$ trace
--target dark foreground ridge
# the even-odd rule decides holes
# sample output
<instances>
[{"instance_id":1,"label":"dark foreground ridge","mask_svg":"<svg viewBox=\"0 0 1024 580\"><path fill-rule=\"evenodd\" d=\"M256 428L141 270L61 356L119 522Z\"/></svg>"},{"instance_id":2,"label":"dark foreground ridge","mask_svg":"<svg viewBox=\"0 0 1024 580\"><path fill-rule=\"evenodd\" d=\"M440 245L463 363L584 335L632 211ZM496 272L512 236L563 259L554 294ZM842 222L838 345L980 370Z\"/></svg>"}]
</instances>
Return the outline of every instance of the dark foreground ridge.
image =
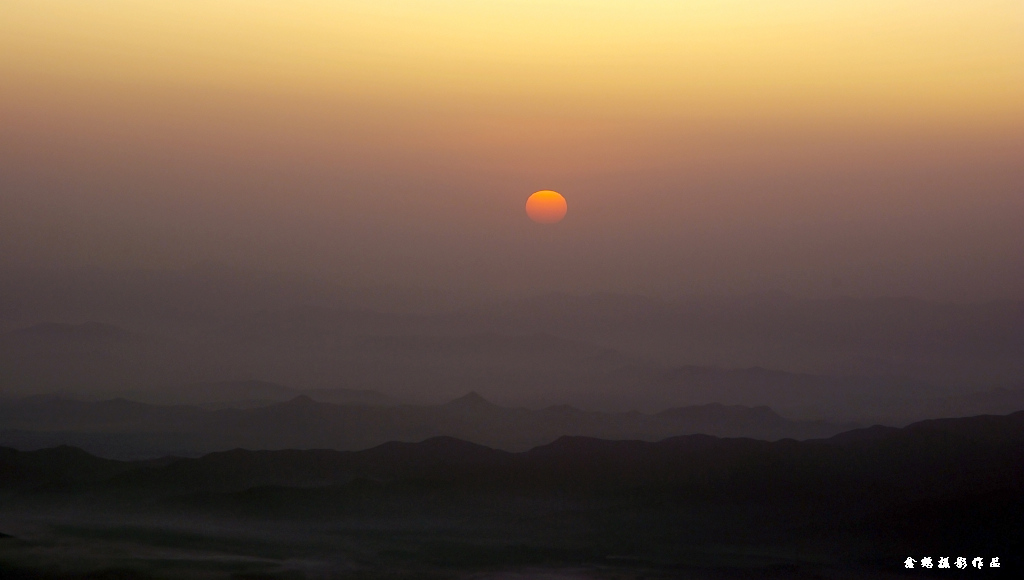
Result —
<instances>
[{"instance_id":1,"label":"dark foreground ridge","mask_svg":"<svg viewBox=\"0 0 1024 580\"><path fill-rule=\"evenodd\" d=\"M1010 415L924 421L904 428L869 428L819 440L773 442L694 435L649 442L567 437L522 453L506 452L444 436L417 443L389 443L357 453L326 450L228 451L197 458L126 462L101 459L69 446L30 452L0 449L1 532L13 536L0 542L0 563L29 575L45 560L70 574L117 568L161 576L265 574L251 577L372 577L384 573L422 577L454 577L474 571L574 568L584 577L757 577L768 574L796 577L874 577L901 573L907 556L1000 557L1003 570L1017 566L1024 532L1024 411Z\"/></svg>"}]
</instances>

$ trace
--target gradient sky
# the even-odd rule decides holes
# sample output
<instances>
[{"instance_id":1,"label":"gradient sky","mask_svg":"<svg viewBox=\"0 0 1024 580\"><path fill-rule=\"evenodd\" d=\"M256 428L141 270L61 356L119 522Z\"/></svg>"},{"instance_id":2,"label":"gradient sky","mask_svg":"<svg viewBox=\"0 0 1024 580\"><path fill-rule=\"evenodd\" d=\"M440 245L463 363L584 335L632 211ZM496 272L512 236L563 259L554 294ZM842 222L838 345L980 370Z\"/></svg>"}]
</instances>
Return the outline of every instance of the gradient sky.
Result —
<instances>
[{"instance_id":1,"label":"gradient sky","mask_svg":"<svg viewBox=\"0 0 1024 580\"><path fill-rule=\"evenodd\" d=\"M63 266L179 268L210 261L248 268L319 273L353 285L392 284L493 292L622 291L658 294L783 291L804 295L915 295L956 300L1024 297L1024 4L1017 0L717 0L713 1L539 0L174 0L6 0L0 4L0 263ZM522 211L527 195L538 189L557 189L569 200L569 216L555 227L533 224Z\"/></svg>"}]
</instances>

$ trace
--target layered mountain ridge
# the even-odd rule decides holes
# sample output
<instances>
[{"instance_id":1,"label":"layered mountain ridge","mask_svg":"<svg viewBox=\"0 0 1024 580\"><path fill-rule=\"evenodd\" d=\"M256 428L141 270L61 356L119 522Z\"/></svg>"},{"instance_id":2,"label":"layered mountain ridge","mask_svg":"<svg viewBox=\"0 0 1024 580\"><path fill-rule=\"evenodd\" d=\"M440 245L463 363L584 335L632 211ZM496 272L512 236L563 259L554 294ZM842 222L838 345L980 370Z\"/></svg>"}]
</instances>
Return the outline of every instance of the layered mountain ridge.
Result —
<instances>
[{"instance_id":1,"label":"layered mountain ridge","mask_svg":"<svg viewBox=\"0 0 1024 580\"><path fill-rule=\"evenodd\" d=\"M437 406L341 404L325 403L302 394L286 402L251 408L206 409L185 405L156 405L121 399L93 402L54 397L35 397L0 401L0 443L26 450L61 444L77 445L104 456L123 458L156 457L168 454L195 455L238 447L251 449L318 448L344 450L364 449L390 441L419 441L443 435L511 451L522 451L567 436L587 436L614 439L658 440L673 436L697 433L733 437L748 437L771 440L786 438L804 439L830 436L851 427L818 421L788 421L768 408L713 404L672 409L654 414L634 412L609 413L585 411L564 404L539 410L500 407L474 392Z\"/></svg>"}]
</instances>

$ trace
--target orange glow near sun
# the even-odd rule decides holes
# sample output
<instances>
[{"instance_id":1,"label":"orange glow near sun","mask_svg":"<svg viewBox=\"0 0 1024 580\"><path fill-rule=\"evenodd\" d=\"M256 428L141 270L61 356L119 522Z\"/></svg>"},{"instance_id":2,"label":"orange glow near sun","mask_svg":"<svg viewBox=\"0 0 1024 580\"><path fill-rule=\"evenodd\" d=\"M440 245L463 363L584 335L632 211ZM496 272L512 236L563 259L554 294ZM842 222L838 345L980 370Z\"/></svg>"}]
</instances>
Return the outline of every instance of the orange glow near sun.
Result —
<instances>
[{"instance_id":1,"label":"orange glow near sun","mask_svg":"<svg viewBox=\"0 0 1024 580\"><path fill-rule=\"evenodd\" d=\"M551 224L556 223L562 220L566 214L567 210L567 204L565 198L557 192L549 190L543 190L533 193L528 199L526 205L526 214L535 222L543 224Z\"/></svg>"}]
</instances>

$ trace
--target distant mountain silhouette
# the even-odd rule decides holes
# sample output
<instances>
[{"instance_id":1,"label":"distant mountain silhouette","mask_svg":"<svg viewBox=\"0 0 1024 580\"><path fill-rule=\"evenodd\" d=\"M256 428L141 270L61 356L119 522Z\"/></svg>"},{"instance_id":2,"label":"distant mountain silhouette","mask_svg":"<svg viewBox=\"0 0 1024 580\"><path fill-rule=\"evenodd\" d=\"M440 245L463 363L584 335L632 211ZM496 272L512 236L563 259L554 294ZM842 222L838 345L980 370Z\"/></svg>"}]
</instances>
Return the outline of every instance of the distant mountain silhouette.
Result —
<instances>
[{"instance_id":1,"label":"distant mountain silhouette","mask_svg":"<svg viewBox=\"0 0 1024 580\"><path fill-rule=\"evenodd\" d=\"M385 405L396 401L375 389L441 394L466 384L462 392L474 391L488 397L505 392L503 399L544 401L553 399L597 410L637 409L654 412L676 407L717 403L747 406L768 406L790 417L903 424L926 417L963 415L980 412L1007 413L1024 407L1012 388L982 404L971 403L972 393L956 393L907 378L815 375L754 367L735 369L688 365L672 367L627 356L618 351L544 334L509 336L490 333L462 336L402 336L342 339L337 355L327 364L303 354L295 355L310 368L336 368L339 385L359 384L360 389L341 386L296 387L269 380L189 381L189 377L239 373L238 369L266 368L279 375L276 350L233 356L249 338L225 344L222 357L213 346L163 340L119 330L109 325L45 325L0 336L0 393L13 387L19 393L43 390L76 394L80 397L120 396L162 404L187 404L215 408L251 408L286 401L302 393L321 402ZM310 353L323 347L311 344Z\"/></svg>"},{"instance_id":2,"label":"distant mountain silhouette","mask_svg":"<svg viewBox=\"0 0 1024 580\"><path fill-rule=\"evenodd\" d=\"M117 399L96 402L76 401L52 396L0 401L0 443L27 449L56 444L74 444L111 457L151 457L169 453L195 454L238 447L257 449L307 448L363 449L389 441L418 441L438 436L449 436L508 450L521 450L550 442L568 434L620 439L658 440L675 435L696 433L769 439L825 437L849 427L822 422L786 420L769 409L715 404L670 410L658 414L586 412L566 405L537 410L496 406L477 393L472 392L440 406L389 406L339 405L320 402L301 394L287 401L245 409L232 408L204 409L194 406L162 406ZM285 394L274 385L248 383L229 387L232 394L252 393L251 386L259 393Z\"/></svg>"},{"instance_id":3,"label":"distant mountain silhouette","mask_svg":"<svg viewBox=\"0 0 1024 580\"><path fill-rule=\"evenodd\" d=\"M317 401L342 404L387 404L391 401L387 396L370 390L336 389L298 389L267 381L251 380L195 383L172 389L168 389L144 394L148 402L195 405L210 408L250 408L288 401L300 396L305 396Z\"/></svg>"},{"instance_id":4,"label":"distant mountain silhouette","mask_svg":"<svg viewBox=\"0 0 1024 580\"><path fill-rule=\"evenodd\" d=\"M443 406L448 409L456 409L470 411L490 411L498 408L475 391L451 401Z\"/></svg>"},{"instance_id":5,"label":"distant mountain silhouette","mask_svg":"<svg viewBox=\"0 0 1024 580\"><path fill-rule=\"evenodd\" d=\"M87 322L79 324L59 323L42 323L0 334L0 394L35 394L50 392L72 393L89 398L102 397L159 384L190 382L190 375L207 367L206 357L194 345L156 337L150 334L132 332L118 326L100 322ZM182 365L183 360L189 361L191 365Z\"/></svg>"},{"instance_id":6,"label":"distant mountain silhouette","mask_svg":"<svg viewBox=\"0 0 1024 580\"><path fill-rule=\"evenodd\" d=\"M317 279L216 268L174 272L146 271L0 271L0 393L21 395L59 392L92 399L162 393L161 403L199 403L169 398L181 386L250 377L300 390L317 400L348 401L309 393L313 389L385 392L395 402L435 404L470 391L506 405L541 406L566 403L585 409L662 411L669 408L714 403L770 407L787 417L903 423L924 417L978 412L972 407L961 411L952 397L1001 387L1013 391L1024 379L1019 353L1024 352L1024 301L954 304L903 298L805 300L781 295L682 298L666 300L618 294L552 294L484 304L448 300L453 308L392 308L387 303L426 304L428 293L409 292L396 303L386 291L352 291ZM268 400L238 399L201 404L253 406ZM933 401L949 397L948 409ZM984 412L1012 412L1006 406Z\"/></svg>"},{"instance_id":7,"label":"distant mountain silhouette","mask_svg":"<svg viewBox=\"0 0 1024 580\"><path fill-rule=\"evenodd\" d=\"M394 404L393 400L385 394L376 391L365 389L322 388L318 389L307 389L301 390L304 394L314 400L321 402L339 404L359 404L382 405Z\"/></svg>"}]
</instances>

